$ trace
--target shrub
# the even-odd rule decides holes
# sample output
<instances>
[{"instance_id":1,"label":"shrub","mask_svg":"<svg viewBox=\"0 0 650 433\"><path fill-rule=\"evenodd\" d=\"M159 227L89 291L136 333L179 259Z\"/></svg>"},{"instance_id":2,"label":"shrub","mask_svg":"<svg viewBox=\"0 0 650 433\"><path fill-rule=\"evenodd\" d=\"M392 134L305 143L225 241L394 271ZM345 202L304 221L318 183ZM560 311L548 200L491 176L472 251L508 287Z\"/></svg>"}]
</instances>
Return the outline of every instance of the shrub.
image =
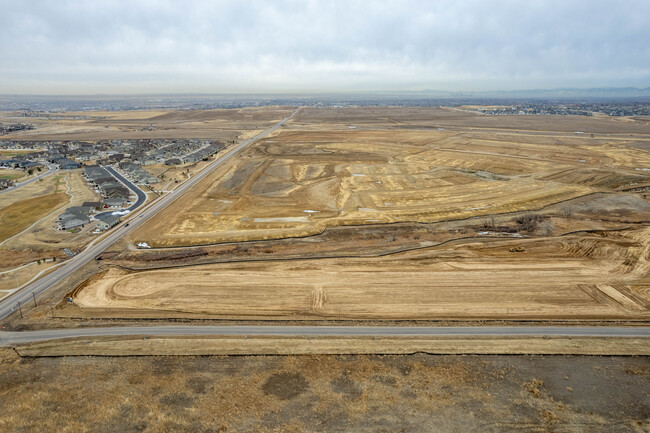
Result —
<instances>
[{"instance_id":1,"label":"shrub","mask_svg":"<svg viewBox=\"0 0 650 433\"><path fill-rule=\"evenodd\" d=\"M545 236L549 236L553 234L553 230L554 226L553 221L549 219L545 220L540 224L539 229L540 233Z\"/></svg>"},{"instance_id":2,"label":"shrub","mask_svg":"<svg viewBox=\"0 0 650 433\"><path fill-rule=\"evenodd\" d=\"M514 218L514 222L518 225L520 230L525 231L534 231L539 223L543 221L544 217L538 214L526 214L524 215L520 215Z\"/></svg>"},{"instance_id":3,"label":"shrub","mask_svg":"<svg viewBox=\"0 0 650 433\"><path fill-rule=\"evenodd\" d=\"M494 230L496 227L495 217L492 215L490 215L490 216L483 220L482 224L484 229L489 229Z\"/></svg>"}]
</instances>

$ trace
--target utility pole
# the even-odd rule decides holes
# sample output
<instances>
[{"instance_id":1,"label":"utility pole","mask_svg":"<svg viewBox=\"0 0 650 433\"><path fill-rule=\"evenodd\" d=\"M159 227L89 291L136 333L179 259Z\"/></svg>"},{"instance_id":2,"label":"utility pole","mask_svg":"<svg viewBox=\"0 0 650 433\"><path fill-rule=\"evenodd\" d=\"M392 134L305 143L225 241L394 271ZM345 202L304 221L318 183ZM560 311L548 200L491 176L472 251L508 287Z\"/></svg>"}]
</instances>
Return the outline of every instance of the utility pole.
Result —
<instances>
[{"instance_id":1,"label":"utility pole","mask_svg":"<svg viewBox=\"0 0 650 433\"><path fill-rule=\"evenodd\" d=\"M20 312L20 317L22 320L23 316L22 309L20 303L21 302L17 302L18 307Z\"/></svg>"},{"instance_id":2,"label":"utility pole","mask_svg":"<svg viewBox=\"0 0 650 433\"><path fill-rule=\"evenodd\" d=\"M34 307L37 307L37 303L36 301L35 294L33 291L32 293L34 305Z\"/></svg>"}]
</instances>

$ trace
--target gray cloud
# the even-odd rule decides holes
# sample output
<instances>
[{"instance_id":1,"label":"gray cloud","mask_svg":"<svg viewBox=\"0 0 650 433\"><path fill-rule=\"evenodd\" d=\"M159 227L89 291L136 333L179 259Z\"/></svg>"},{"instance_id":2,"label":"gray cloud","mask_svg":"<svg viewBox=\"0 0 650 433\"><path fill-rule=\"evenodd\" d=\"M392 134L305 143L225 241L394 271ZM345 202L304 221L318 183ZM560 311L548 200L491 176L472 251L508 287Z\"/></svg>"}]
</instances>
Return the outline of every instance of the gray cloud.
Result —
<instances>
[{"instance_id":1,"label":"gray cloud","mask_svg":"<svg viewBox=\"0 0 650 433\"><path fill-rule=\"evenodd\" d=\"M0 93L219 92L248 92L409 89L480 90L544 87L650 86L650 2L644 0L612 1L597 0L489 1L282 1L144 1L0 0Z\"/></svg>"}]
</instances>

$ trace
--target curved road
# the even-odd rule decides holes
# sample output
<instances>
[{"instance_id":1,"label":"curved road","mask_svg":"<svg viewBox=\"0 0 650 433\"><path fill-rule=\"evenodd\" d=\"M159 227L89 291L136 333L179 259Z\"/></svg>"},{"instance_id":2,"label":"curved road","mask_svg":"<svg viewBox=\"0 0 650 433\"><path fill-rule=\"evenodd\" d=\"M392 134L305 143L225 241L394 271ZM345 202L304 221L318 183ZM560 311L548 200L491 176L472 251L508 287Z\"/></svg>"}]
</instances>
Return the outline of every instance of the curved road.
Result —
<instances>
[{"instance_id":1,"label":"curved road","mask_svg":"<svg viewBox=\"0 0 650 433\"><path fill-rule=\"evenodd\" d=\"M7 192L12 191L21 187L27 185L52 174L58 170L57 166L53 164L47 164L48 168L48 171L35 177L24 182L18 183L12 187L2 190L0 190L0 194Z\"/></svg>"},{"instance_id":2,"label":"curved road","mask_svg":"<svg viewBox=\"0 0 650 433\"><path fill-rule=\"evenodd\" d=\"M262 138L281 127L285 122L294 117L299 109L290 116L282 120L272 127L252 138L241 143L226 154L207 165L201 172L183 183L170 193L153 202L136 217L129 220L129 224L122 224L111 230L104 236L91 243L85 250L70 259L56 270L0 301L0 321L18 310L18 302L22 305L32 301L32 296L38 296L83 266L125 235L158 213L207 176L215 169L229 160L250 144Z\"/></svg>"},{"instance_id":3,"label":"curved road","mask_svg":"<svg viewBox=\"0 0 650 433\"><path fill-rule=\"evenodd\" d=\"M204 326L171 325L167 326L88 328L80 328L14 332L0 332L0 346L8 346L33 342L80 337L119 336L270 336L328 336L387 337L488 336L539 336L562 337L650 337L650 327L586 327L582 326L572 327L535 326L471 327L443 327L348 326Z\"/></svg>"},{"instance_id":4,"label":"curved road","mask_svg":"<svg viewBox=\"0 0 650 433\"><path fill-rule=\"evenodd\" d=\"M124 184L128 188L136 194L137 198L136 202L126 209L131 212L135 210L146 202L147 196L142 190L123 176L112 167L108 166L103 167L108 171L117 179ZM113 210L99 213L95 215L95 218L101 218L101 216L111 214L117 211L123 211L123 209L116 209L118 210Z\"/></svg>"}]
</instances>

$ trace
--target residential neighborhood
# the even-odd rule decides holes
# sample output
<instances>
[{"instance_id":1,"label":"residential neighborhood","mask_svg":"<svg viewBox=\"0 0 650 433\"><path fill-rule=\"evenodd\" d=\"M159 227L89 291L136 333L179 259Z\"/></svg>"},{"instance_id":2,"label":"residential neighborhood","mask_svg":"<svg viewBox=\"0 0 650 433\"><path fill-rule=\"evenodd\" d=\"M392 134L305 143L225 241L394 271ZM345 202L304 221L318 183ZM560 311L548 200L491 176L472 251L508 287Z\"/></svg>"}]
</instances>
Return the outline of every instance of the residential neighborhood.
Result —
<instances>
[{"instance_id":1,"label":"residential neighborhood","mask_svg":"<svg viewBox=\"0 0 650 433\"><path fill-rule=\"evenodd\" d=\"M177 159L184 163L193 163L217 153L225 147L223 143L216 141L201 139L148 139L126 140L114 139L116 140L102 140L93 142L81 141L0 141L0 150L6 150L31 151L14 156L9 160L0 160L0 164L8 164L15 165L25 161L40 162L50 162L59 165L85 162L90 161L97 164L105 165L117 163L124 161L143 166L164 163L171 159Z\"/></svg>"},{"instance_id":2,"label":"residential neighborhood","mask_svg":"<svg viewBox=\"0 0 650 433\"><path fill-rule=\"evenodd\" d=\"M0 150L18 151L9 158L0 159L0 167L15 170L23 170L26 174L46 170L48 165L63 170L73 170L82 168L82 176L91 188L97 193L98 202L86 202L81 206L68 207L56 219L55 228L59 230L75 230L97 220L97 230L107 230L119 223L122 219L119 213L137 201L136 193L124 184L124 179L137 185L151 185L160 182L159 178L145 168L153 164L170 165L192 164L204 160L217 153L225 147L223 143L202 139L156 140L108 140L92 142L78 141L0 141ZM16 184L11 179L0 179L0 190L10 188ZM113 166L124 178L120 181L105 166Z\"/></svg>"},{"instance_id":3,"label":"residential neighborhood","mask_svg":"<svg viewBox=\"0 0 650 433\"><path fill-rule=\"evenodd\" d=\"M171 166L197 163L208 158L225 148L222 142L202 139L154 139L84 141L0 141L0 150L18 152L10 157L0 160L0 168L22 170L30 174L35 171L42 171L49 163L61 170L72 170L84 167L115 165L127 179L137 184L150 185L161 181L144 167L156 164ZM103 202L111 207L118 207L128 203L128 190L119 182L104 171L91 170L84 172L87 178L93 181L107 201ZM0 190L14 186L14 182L9 179L0 179Z\"/></svg>"}]
</instances>

